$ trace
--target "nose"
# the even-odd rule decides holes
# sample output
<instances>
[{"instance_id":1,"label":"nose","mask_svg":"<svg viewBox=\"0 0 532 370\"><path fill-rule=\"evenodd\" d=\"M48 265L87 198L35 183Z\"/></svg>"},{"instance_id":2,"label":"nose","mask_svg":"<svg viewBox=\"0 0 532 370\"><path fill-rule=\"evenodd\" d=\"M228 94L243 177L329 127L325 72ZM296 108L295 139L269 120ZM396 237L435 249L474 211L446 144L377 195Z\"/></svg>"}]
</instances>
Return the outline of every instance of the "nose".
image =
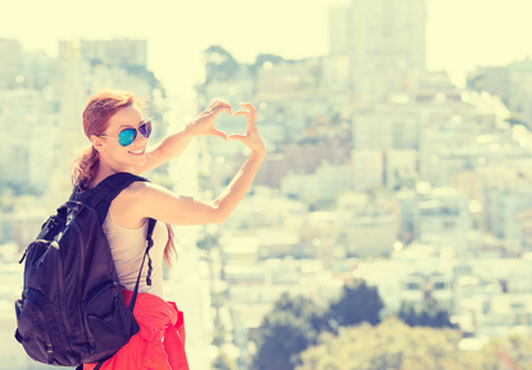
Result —
<instances>
[{"instance_id":1,"label":"nose","mask_svg":"<svg viewBox=\"0 0 532 370\"><path fill-rule=\"evenodd\" d=\"M130 145L131 148L135 147L136 149L133 150L139 149L144 146L148 140L145 136L140 133L138 129L137 128L137 133L133 141Z\"/></svg>"},{"instance_id":2,"label":"nose","mask_svg":"<svg viewBox=\"0 0 532 370\"><path fill-rule=\"evenodd\" d=\"M135 139L135 143L136 142L144 144L148 141L148 138L147 138L141 134L138 134Z\"/></svg>"}]
</instances>

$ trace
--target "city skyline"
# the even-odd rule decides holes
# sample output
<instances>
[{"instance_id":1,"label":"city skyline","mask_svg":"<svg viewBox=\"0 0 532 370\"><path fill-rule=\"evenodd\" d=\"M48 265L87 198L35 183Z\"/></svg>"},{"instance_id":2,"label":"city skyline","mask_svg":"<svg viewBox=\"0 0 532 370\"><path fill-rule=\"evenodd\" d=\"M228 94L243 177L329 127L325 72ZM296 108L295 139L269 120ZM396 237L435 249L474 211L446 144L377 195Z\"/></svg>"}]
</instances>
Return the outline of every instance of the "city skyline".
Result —
<instances>
[{"instance_id":1,"label":"city skyline","mask_svg":"<svg viewBox=\"0 0 532 370\"><path fill-rule=\"evenodd\" d=\"M252 102L259 114L257 124L268 152L244 199L220 225L173 224L177 254L172 268L164 268L162 298L173 300L184 314L187 334L187 356L193 369L209 369L224 358L242 370L263 359L260 369L293 369L276 365L317 352L309 339L307 355L301 352L301 338L313 338L318 332L312 321L320 317L345 334L345 325L396 318L410 326L434 326L424 343L435 343L450 333L436 328L455 327L453 352L427 351L412 345L416 329L403 326L389 353L404 360L413 353L417 364L423 358L447 364L465 354L482 361L497 357L499 343L516 343L515 332L520 332L522 347L507 349L507 358L525 363L532 330L532 60L496 68L526 58L529 32L523 1L490 2L429 0L426 14L422 0L353 0L349 9L343 4L328 15L326 0L259 3L233 0L223 3L201 2L172 9L159 0L144 8L96 0L70 18L76 5L51 0L51 5L11 6L13 22L4 24L6 7L0 15L0 125L7 138L0 153L0 260L4 289L0 289L0 336L12 338L0 358L14 370L35 364L14 338L13 304L24 290L23 265L18 262L44 221L72 192L71 165L79 149L91 147L82 129L82 110L89 98L107 87L125 89L146 98L154 124L147 155L162 140L164 148L180 144L162 139L180 132L211 102L222 96L235 108L242 102ZM169 191L191 199L222 199L237 185L245 168L239 166L251 151L236 140L192 136L182 151L145 176ZM372 359L351 355L359 334L337 346L348 356L334 355L337 369L356 360L370 364L383 356L364 331L361 347ZM247 123L224 113L217 118L215 127L227 133L243 133ZM455 84L460 73L474 71L477 64L481 66L465 91L452 85L442 69L448 69ZM292 61L280 64L274 57L260 68L246 68L260 54L270 53ZM204 64L202 50L218 44L235 58L240 67L214 46L205 56L220 65ZM368 306L355 303L375 301L369 319L361 319ZM304 302L306 315L282 310L300 307ZM368 330L388 340L377 325ZM346 284L364 281L362 291ZM338 316L346 302L353 310ZM122 172L122 160L110 167ZM287 340L277 348L279 335Z\"/></svg>"},{"instance_id":2,"label":"city skyline","mask_svg":"<svg viewBox=\"0 0 532 370\"><path fill-rule=\"evenodd\" d=\"M60 0L45 3L34 2L31 12L27 12L27 4L9 3L0 15L0 38L17 38L26 50L44 50L52 57L56 55L58 41L79 37L87 39L134 38L148 39L148 68L167 84L171 93L201 81L204 72L201 51L213 44L220 44L241 63L252 63L259 53L273 53L289 60L328 54L328 7L349 4L346 0L321 0L310 3L297 0L287 3L276 0L266 3L233 0L226 2L202 1L184 6L157 0L148 8L120 1L108 3L98 0L91 3L91 8L79 10L75 4ZM532 25L527 24L526 15L532 6L524 0L493 1L489 3L473 0L467 2L427 0L427 27L426 60L428 70L446 70L455 84L462 88L465 81L465 74L478 66L501 65L520 60L532 53L532 46L527 46L526 36L532 33ZM106 14L101 9L109 9ZM125 9L124 15L118 16Z\"/></svg>"}]
</instances>

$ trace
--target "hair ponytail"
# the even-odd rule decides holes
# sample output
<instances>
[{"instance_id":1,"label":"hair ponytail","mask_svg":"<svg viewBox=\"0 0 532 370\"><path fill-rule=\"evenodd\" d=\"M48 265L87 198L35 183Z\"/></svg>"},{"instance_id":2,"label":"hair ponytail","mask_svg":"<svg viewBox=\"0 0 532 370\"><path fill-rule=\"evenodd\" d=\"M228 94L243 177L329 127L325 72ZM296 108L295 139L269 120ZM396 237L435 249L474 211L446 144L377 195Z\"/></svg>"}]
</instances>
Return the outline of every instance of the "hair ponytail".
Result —
<instances>
[{"instance_id":1,"label":"hair ponytail","mask_svg":"<svg viewBox=\"0 0 532 370\"><path fill-rule=\"evenodd\" d=\"M90 139L91 135L95 135L103 133L108 125L108 120L117 112L121 109L134 104L144 110L147 106L146 100L135 96L132 92L119 89L106 89L95 95L90 98L83 112L83 126L86 137ZM71 175L72 184L79 187L83 190L88 189L97 172L99 160L99 153L92 145L83 151L76 159L73 164ZM166 224L168 232L168 240L164 252L164 259L168 266L171 266L170 251L177 255L176 249L174 243L174 234L171 225Z\"/></svg>"},{"instance_id":2,"label":"hair ponytail","mask_svg":"<svg viewBox=\"0 0 532 370\"><path fill-rule=\"evenodd\" d=\"M92 145L91 146L83 150L73 163L73 167L71 177L72 184L75 186L79 186L82 190L86 190L95 176L98 166L99 159L98 152Z\"/></svg>"},{"instance_id":3,"label":"hair ponytail","mask_svg":"<svg viewBox=\"0 0 532 370\"><path fill-rule=\"evenodd\" d=\"M83 190L88 189L93 178L95 177L99 161L98 152L91 144L91 146L83 150L75 160L73 164L72 175L72 182L74 186L79 186ZM177 258L177 251L174 243L175 235L172 226L169 224L165 224L168 232L168 239L164 251L164 259L167 265L170 267L172 266L171 259L171 253L173 252Z\"/></svg>"}]
</instances>

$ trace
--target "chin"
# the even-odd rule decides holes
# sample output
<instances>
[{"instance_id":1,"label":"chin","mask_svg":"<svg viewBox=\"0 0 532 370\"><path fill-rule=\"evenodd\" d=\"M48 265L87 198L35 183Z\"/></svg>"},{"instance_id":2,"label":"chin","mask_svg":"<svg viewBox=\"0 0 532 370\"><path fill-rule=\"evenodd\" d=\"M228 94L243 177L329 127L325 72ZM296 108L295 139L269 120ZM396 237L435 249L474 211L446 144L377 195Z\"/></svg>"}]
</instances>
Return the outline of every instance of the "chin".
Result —
<instances>
[{"instance_id":1,"label":"chin","mask_svg":"<svg viewBox=\"0 0 532 370\"><path fill-rule=\"evenodd\" d=\"M144 165L146 161L146 156L145 154L141 156L128 155L123 162L124 167L127 168L135 168Z\"/></svg>"},{"instance_id":2,"label":"chin","mask_svg":"<svg viewBox=\"0 0 532 370\"><path fill-rule=\"evenodd\" d=\"M146 156L144 155L143 157L137 158L133 161L131 161L132 165L135 166L144 165L146 162Z\"/></svg>"}]
</instances>

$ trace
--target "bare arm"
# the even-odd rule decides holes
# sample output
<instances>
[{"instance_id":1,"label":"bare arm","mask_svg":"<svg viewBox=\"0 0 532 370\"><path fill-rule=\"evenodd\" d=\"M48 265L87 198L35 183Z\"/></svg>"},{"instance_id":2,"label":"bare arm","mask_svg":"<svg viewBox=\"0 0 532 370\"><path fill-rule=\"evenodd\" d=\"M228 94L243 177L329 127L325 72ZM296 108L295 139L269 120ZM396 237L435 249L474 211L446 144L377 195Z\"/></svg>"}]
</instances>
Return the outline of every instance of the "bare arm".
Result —
<instances>
[{"instance_id":1,"label":"bare arm","mask_svg":"<svg viewBox=\"0 0 532 370\"><path fill-rule=\"evenodd\" d=\"M253 152L232 180L220 195L213 203L217 207L223 222L227 219L245 195L250 187L265 156L266 152Z\"/></svg>"},{"instance_id":2,"label":"bare arm","mask_svg":"<svg viewBox=\"0 0 532 370\"><path fill-rule=\"evenodd\" d=\"M142 174L151 170L173 159L182 153L189 145L191 140L195 135L190 129L190 124L185 129L175 134L168 136L156 145L147 150L146 161L139 169L137 173Z\"/></svg>"},{"instance_id":3,"label":"bare arm","mask_svg":"<svg viewBox=\"0 0 532 370\"><path fill-rule=\"evenodd\" d=\"M247 192L266 154L266 149L259 134L255 123L257 115L255 109L251 104L244 103L240 105L248 107L252 112L240 111L234 114L244 114L248 120L248 128L245 135L231 134L228 138L240 140L253 150L250 156L227 187L216 200L209 202L188 196L178 195L156 184L145 182L134 183L128 194L129 199L123 204L128 204L135 218L150 217L168 223L176 225L194 225L199 224L222 223L227 219Z\"/></svg>"},{"instance_id":4,"label":"bare arm","mask_svg":"<svg viewBox=\"0 0 532 370\"><path fill-rule=\"evenodd\" d=\"M231 106L223 99L216 99L200 116L188 124L181 132L168 136L155 146L148 148L145 163L138 168L135 173L142 174L151 170L173 159L182 153L188 146L192 138L196 136L205 136L212 135L221 137L227 141L227 135L223 132L214 127L214 123L216 116L223 111L232 114Z\"/></svg>"},{"instance_id":5,"label":"bare arm","mask_svg":"<svg viewBox=\"0 0 532 370\"><path fill-rule=\"evenodd\" d=\"M247 192L266 153L253 152L227 187L215 201L206 201L189 196L176 194L159 185L147 182L134 183L128 192L130 197L126 202L131 206L130 212L134 213L135 220L147 217L153 218L163 222L175 225L192 225L222 223L227 219Z\"/></svg>"}]
</instances>

